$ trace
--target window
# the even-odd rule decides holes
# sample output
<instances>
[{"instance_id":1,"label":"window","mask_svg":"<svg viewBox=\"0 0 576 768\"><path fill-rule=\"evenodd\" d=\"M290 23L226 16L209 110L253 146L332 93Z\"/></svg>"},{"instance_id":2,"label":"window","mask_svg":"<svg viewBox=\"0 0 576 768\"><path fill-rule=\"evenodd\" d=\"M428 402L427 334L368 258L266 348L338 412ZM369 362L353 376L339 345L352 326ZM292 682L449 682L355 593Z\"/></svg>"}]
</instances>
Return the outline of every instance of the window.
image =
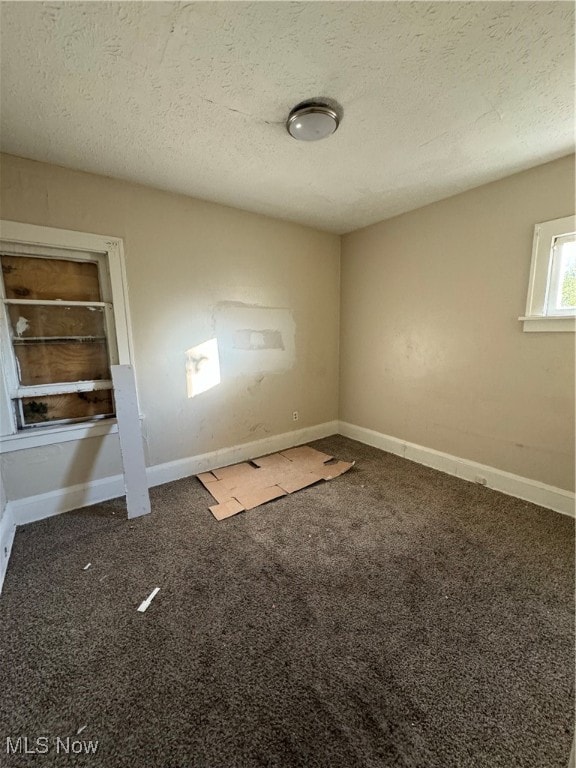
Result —
<instances>
[{"instance_id":1,"label":"window","mask_svg":"<svg viewBox=\"0 0 576 768\"><path fill-rule=\"evenodd\" d=\"M524 331L574 331L576 314L576 216L570 216L563 218L538 224L535 228L529 287L525 316L520 318L524 323Z\"/></svg>"},{"instance_id":2,"label":"window","mask_svg":"<svg viewBox=\"0 0 576 768\"><path fill-rule=\"evenodd\" d=\"M2 450L10 450L110 431L114 410L110 365L130 362L130 344L121 241L117 239L2 221L0 248L0 295L2 303L0 322L0 345L3 361L3 394L1 406ZM101 427L107 419L106 430L94 429L99 423Z\"/></svg>"}]
</instances>

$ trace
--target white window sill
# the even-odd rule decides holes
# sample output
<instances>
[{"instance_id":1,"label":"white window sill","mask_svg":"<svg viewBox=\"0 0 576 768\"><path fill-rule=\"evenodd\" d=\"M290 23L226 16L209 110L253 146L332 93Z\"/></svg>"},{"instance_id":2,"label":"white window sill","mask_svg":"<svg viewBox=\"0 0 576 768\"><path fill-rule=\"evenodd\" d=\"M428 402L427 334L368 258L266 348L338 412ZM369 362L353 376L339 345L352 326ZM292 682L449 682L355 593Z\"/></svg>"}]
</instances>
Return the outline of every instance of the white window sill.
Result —
<instances>
[{"instance_id":1,"label":"white window sill","mask_svg":"<svg viewBox=\"0 0 576 768\"><path fill-rule=\"evenodd\" d=\"M96 423L79 423L50 428L35 428L11 435L0 437L0 454L10 453L16 451L71 441L117 433L118 429L116 419L107 419Z\"/></svg>"},{"instance_id":2,"label":"white window sill","mask_svg":"<svg viewBox=\"0 0 576 768\"><path fill-rule=\"evenodd\" d=\"M523 332L576 332L576 316L529 316L527 317L520 317L519 320L523 322Z\"/></svg>"}]
</instances>

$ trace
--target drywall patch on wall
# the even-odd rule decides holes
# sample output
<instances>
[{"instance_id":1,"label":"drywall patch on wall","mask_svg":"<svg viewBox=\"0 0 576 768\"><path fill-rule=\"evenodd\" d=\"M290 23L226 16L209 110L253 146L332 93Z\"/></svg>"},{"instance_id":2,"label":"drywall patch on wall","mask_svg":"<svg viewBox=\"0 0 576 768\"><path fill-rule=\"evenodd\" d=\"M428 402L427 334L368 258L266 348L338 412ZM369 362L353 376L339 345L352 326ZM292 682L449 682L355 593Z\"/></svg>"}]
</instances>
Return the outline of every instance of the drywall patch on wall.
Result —
<instances>
[{"instance_id":1,"label":"drywall patch on wall","mask_svg":"<svg viewBox=\"0 0 576 768\"><path fill-rule=\"evenodd\" d=\"M295 363L295 323L290 309L245 304L237 302L221 302L216 305L213 316L215 332L220 353L220 363L222 378L270 373L278 373L291 369Z\"/></svg>"},{"instance_id":2,"label":"drywall patch on wall","mask_svg":"<svg viewBox=\"0 0 576 768\"><path fill-rule=\"evenodd\" d=\"M263 330L243 329L235 332L234 339L234 348L246 350L277 349L285 349L280 331L268 329Z\"/></svg>"}]
</instances>

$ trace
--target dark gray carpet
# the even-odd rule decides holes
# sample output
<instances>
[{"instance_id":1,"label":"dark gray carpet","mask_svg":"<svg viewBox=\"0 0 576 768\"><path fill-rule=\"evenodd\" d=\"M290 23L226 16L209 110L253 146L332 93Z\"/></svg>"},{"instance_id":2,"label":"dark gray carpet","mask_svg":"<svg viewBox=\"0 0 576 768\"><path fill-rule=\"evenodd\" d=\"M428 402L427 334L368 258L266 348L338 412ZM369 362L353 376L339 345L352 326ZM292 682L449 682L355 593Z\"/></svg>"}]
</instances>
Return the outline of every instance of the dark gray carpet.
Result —
<instances>
[{"instance_id":1,"label":"dark gray carpet","mask_svg":"<svg viewBox=\"0 0 576 768\"><path fill-rule=\"evenodd\" d=\"M30 525L18 531L0 605L1 696L0 765L101 766L112 768L381 768L388 765L416 768L565 768L569 754L573 713L573 520L337 436L313 443L317 448L358 464L348 474L219 523L207 509L212 499L194 477L152 489L153 515L129 523L119 500ZM99 740L97 754L86 757L56 754L54 738L72 736L86 724L77 740ZM49 754L26 757L6 754L5 739L49 737ZM135 610L156 585L162 588L145 614Z\"/></svg>"}]
</instances>

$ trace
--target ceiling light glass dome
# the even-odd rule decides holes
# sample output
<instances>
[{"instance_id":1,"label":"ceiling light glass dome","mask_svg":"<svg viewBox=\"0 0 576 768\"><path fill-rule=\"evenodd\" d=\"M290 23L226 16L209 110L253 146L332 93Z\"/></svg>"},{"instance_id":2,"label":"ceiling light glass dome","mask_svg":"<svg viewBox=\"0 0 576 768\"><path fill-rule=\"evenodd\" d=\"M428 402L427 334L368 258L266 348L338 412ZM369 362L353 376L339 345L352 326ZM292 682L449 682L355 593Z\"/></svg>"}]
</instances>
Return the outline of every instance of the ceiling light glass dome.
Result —
<instances>
[{"instance_id":1,"label":"ceiling light glass dome","mask_svg":"<svg viewBox=\"0 0 576 768\"><path fill-rule=\"evenodd\" d=\"M336 131L339 125L339 116L335 109L321 103L308 103L296 107L291 111L286 124L287 130L293 138L304 141L315 141L328 137Z\"/></svg>"}]
</instances>

